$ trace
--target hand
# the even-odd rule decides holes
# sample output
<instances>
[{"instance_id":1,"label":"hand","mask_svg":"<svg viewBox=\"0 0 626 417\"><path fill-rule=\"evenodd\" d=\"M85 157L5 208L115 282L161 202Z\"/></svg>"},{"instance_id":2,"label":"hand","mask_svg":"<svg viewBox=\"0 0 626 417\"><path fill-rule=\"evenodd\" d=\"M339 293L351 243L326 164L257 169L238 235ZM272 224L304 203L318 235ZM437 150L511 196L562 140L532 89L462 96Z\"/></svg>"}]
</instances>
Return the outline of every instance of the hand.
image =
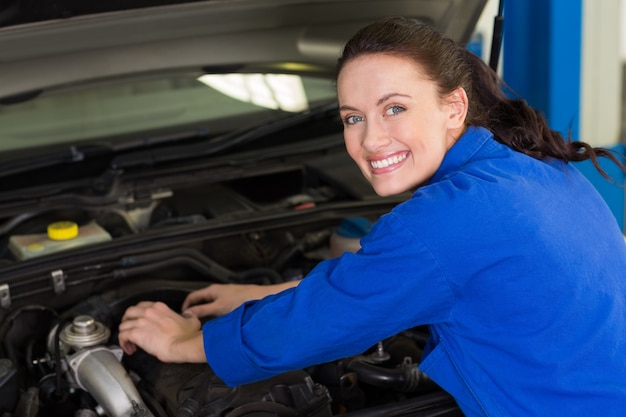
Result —
<instances>
[{"instance_id":1,"label":"hand","mask_svg":"<svg viewBox=\"0 0 626 417\"><path fill-rule=\"evenodd\" d=\"M217 316L226 314L237 308L246 301L257 300L261 299L267 296L295 286L300 282L298 281L291 281L286 283L270 285L242 284L214 284L199 290L190 293L183 302L182 310L184 314L191 314L198 317Z\"/></svg>"},{"instance_id":2,"label":"hand","mask_svg":"<svg viewBox=\"0 0 626 417\"><path fill-rule=\"evenodd\" d=\"M125 353L130 354L134 353L138 346L164 362L194 362L198 363L206 361L204 350L200 321L196 316L190 313L180 315L171 310L167 305L161 302L142 302L127 309L119 327L119 343Z\"/></svg>"}]
</instances>

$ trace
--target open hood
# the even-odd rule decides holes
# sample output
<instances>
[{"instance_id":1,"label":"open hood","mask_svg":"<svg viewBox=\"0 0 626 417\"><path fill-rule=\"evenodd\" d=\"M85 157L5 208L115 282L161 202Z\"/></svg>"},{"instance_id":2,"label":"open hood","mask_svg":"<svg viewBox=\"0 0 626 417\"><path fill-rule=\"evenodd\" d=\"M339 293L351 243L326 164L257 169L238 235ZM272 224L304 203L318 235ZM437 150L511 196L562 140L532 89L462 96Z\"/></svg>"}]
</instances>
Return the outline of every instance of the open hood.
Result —
<instances>
[{"instance_id":1,"label":"open hood","mask_svg":"<svg viewBox=\"0 0 626 417\"><path fill-rule=\"evenodd\" d=\"M54 7L43 1L16 1L0 10L1 25L0 32L0 99L35 91L50 87L126 74L152 72L178 67L238 66L242 63L289 62L320 65L320 69L331 72L344 43L359 28L380 17L394 15L407 15L429 22L460 42L467 42L486 0L270 0L154 1L142 0L84 4L70 0L54 2Z\"/></svg>"}]
</instances>

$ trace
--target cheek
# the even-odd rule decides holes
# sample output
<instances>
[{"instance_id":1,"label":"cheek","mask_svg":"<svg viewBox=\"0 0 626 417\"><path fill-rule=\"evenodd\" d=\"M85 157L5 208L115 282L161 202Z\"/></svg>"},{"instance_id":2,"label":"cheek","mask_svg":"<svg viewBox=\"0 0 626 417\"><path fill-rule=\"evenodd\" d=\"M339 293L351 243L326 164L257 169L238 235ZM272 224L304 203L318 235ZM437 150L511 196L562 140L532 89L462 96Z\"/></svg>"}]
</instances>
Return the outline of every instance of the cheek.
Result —
<instances>
[{"instance_id":1,"label":"cheek","mask_svg":"<svg viewBox=\"0 0 626 417\"><path fill-rule=\"evenodd\" d=\"M355 162L358 162L358 155L360 154L361 150L360 142L355 134L349 133L344 132L344 141L346 149L348 153Z\"/></svg>"}]
</instances>

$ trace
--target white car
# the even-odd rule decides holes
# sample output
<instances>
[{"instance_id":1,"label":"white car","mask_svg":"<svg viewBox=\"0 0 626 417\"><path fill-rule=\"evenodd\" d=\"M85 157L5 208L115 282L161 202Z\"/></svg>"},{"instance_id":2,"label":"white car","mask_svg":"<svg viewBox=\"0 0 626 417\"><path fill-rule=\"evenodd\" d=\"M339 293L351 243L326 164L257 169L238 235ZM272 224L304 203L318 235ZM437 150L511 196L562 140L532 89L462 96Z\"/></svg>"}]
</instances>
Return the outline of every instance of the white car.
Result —
<instances>
[{"instance_id":1,"label":"white car","mask_svg":"<svg viewBox=\"0 0 626 417\"><path fill-rule=\"evenodd\" d=\"M373 221L407 196L380 199L345 153L333 82L335 63L345 41L361 26L385 15L407 15L424 20L466 43L484 6L484 0L253 0L92 2L64 0L52 2L14 0L0 4L0 341L0 412L4 416L233 416L323 417L337 415L462 416L452 398L417 369L427 332L421 328L409 329L360 355L231 389L224 385L207 365L165 364L142 352L126 358L117 344L117 327L125 308L143 299L161 300L178 310L187 292L215 282L273 283L302 278L315 264L343 250L332 242L357 243Z\"/></svg>"}]
</instances>

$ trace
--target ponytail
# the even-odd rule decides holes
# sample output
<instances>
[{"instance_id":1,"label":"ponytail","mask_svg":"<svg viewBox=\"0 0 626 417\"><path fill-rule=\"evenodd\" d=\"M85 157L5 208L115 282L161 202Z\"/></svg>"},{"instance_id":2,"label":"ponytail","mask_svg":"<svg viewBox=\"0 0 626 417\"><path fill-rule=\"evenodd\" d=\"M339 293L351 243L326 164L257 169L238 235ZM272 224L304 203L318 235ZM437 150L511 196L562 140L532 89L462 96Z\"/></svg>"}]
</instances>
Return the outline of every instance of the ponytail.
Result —
<instances>
[{"instance_id":1,"label":"ponytail","mask_svg":"<svg viewBox=\"0 0 626 417\"><path fill-rule=\"evenodd\" d=\"M512 91L483 60L464 48L460 48L466 59L471 65L471 80L473 95L467 121L468 125L478 125L486 127L493 133L496 140L518 151L534 158L543 160L553 158L568 162L578 162L590 159L595 168L607 179L611 179L599 163L599 157L605 157L609 159L626 172L626 167L617 152L604 148L599 147L595 148L587 143L580 141L572 141L570 136L566 139L558 132L550 128L544 115L538 110L530 106L526 101L519 97L509 98L505 92L514 95Z\"/></svg>"},{"instance_id":2,"label":"ponytail","mask_svg":"<svg viewBox=\"0 0 626 417\"><path fill-rule=\"evenodd\" d=\"M361 29L348 41L338 62L337 69L339 73L347 62L361 55L382 53L411 59L421 67L430 79L437 84L440 96L444 97L460 86L465 89L469 101L466 125L484 126L493 133L495 139L517 151L541 160L558 159L567 162L591 161L604 178L611 179L598 162L598 157L605 157L613 161L626 174L626 167L618 153L605 148L593 147L587 143L563 138L560 133L550 128L544 115L518 97L508 97L506 93L514 96L512 91L483 60L423 22L403 17L392 17L380 20Z\"/></svg>"}]
</instances>

